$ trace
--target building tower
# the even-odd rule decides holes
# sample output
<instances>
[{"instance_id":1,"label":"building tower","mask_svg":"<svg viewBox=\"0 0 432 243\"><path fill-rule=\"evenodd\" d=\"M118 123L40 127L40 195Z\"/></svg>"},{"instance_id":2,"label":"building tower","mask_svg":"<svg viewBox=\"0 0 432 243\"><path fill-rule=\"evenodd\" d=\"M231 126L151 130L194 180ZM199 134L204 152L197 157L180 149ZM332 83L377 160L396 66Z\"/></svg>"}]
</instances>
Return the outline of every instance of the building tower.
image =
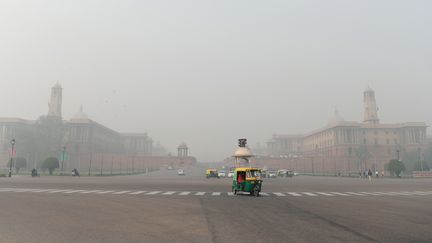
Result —
<instances>
[{"instance_id":1,"label":"building tower","mask_svg":"<svg viewBox=\"0 0 432 243\"><path fill-rule=\"evenodd\" d=\"M379 124L378 111L375 98L375 93L370 87L364 91L364 121L362 122L369 124Z\"/></svg>"},{"instance_id":2,"label":"building tower","mask_svg":"<svg viewBox=\"0 0 432 243\"><path fill-rule=\"evenodd\" d=\"M62 88L58 81L57 82L52 88L51 93L51 97L48 106L49 107L48 116L57 117L61 118L62 117L61 113L62 105Z\"/></svg>"}]
</instances>

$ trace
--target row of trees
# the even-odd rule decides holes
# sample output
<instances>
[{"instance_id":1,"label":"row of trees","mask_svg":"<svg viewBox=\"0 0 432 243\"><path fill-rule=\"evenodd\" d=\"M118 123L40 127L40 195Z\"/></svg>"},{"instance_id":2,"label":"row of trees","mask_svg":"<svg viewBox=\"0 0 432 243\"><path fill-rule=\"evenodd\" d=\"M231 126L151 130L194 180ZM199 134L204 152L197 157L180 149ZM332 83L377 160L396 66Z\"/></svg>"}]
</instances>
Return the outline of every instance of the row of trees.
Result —
<instances>
[{"instance_id":1,"label":"row of trees","mask_svg":"<svg viewBox=\"0 0 432 243\"><path fill-rule=\"evenodd\" d=\"M57 158L53 157L49 157L43 161L39 162L38 167L40 169L42 169L42 171L48 171L51 176L53 172L53 171L58 168L59 168L59 161ZM16 173L19 173L20 170L27 167L27 161L25 158L21 157L17 157L16 160L15 158L12 165L15 169ZM10 166L10 162L9 160L8 167Z\"/></svg>"}]
</instances>

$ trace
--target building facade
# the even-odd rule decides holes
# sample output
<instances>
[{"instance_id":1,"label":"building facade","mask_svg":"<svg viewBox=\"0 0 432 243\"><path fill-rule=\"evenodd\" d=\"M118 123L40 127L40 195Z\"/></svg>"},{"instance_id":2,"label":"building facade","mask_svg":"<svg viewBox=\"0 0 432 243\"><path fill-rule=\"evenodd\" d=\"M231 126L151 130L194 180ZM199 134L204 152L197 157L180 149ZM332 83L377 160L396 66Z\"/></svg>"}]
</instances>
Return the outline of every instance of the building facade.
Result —
<instances>
[{"instance_id":1,"label":"building facade","mask_svg":"<svg viewBox=\"0 0 432 243\"><path fill-rule=\"evenodd\" d=\"M305 135L274 135L267 144L268 152L268 158L261 158L261 164L264 160L273 161L273 166L293 168L304 172L319 173L355 173L361 170L369 169L382 171L389 160L405 156L410 153L416 153L421 158L427 146L427 125L423 122L411 122L396 124L384 124L380 123L375 97L375 92L369 88L364 92L364 122L354 122L344 121L337 110L327 125L322 128Z\"/></svg>"},{"instance_id":2,"label":"building facade","mask_svg":"<svg viewBox=\"0 0 432 243\"><path fill-rule=\"evenodd\" d=\"M63 164L65 171L74 168L90 170L97 167L103 167L103 163L114 163L110 166L115 169L122 166L130 171L134 171L134 166L154 166L166 159L169 163L177 164L172 158L162 153L161 145L154 146L152 138L146 133L120 133L90 119L84 112L82 107L71 119L67 120L62 119L62 86L58 83L52 88L50 100L48 106L48 112L46 116L42 116L37 120L27 120L16 118L0 118L0 168L4 169L11 156L11 140L16 139L16 157L26 157L28 168L37 168L39 162L48 157L59 157L64 149L67 154L67 160ZM190 157L191 165L196 160ZM155 149L158 154L152 154Z\"/></svg>"}]
</instances>

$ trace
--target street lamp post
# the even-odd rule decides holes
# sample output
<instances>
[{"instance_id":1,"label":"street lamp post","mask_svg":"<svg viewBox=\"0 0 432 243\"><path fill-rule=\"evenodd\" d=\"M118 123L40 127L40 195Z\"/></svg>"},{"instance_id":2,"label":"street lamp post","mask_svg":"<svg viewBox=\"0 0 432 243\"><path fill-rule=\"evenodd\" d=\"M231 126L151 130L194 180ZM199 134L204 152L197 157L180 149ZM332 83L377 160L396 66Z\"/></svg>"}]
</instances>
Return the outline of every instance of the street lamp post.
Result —
<instances>
[{"instance_id":1,"label":"street lamp post","mask_svg":"<svg viewBox=\"0 0 432 243\"><path fill-rule=\"evenodd\" d=\"M61 175L63 175L64 169L65 154L66 150L66 146L63 146L62 151L62 157L61 155L62 160L61 171Z\"/></svg>"},{"instance_id":2,"label":"street lamp post","mask_svg":"<svg viewBox=\"0 0 432 243\"><path fill-rule=\"evenodd\" d=\"M396 150L397 154L397 160L400 161L400 150L398 149Z\"/></svg>"},{"instance_id":3,"label":"street lamp post","mask_svg":"<svg viewBox=\"0 0 432 243\"><path fill-rule=\"evenodd\" d=\"M14 152L15 139L13 138L11 141L11 145L12 151L11 149L10 164L9 173L9 177L12 177L12 167Z\"/></svg>"}]
</instances>

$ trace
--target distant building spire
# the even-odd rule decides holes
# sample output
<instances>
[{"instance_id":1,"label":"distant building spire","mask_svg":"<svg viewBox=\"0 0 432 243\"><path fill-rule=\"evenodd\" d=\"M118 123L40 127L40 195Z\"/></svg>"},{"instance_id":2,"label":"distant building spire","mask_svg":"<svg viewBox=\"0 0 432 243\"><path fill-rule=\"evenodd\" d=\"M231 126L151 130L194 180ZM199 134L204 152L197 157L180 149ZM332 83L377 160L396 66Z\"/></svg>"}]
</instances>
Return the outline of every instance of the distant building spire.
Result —
<instances>
[{"instance_id":1,"label":"distant building spire","mask_svg":"<svg viewBox=\"0 0 432 243\"><path fill-rule=\"evenodd\" d=\"M375 98L375 92L369 86L364 92L364 118L363 122L369 124L379 124L378 111Z\"/></svg>"},{"instance_id":2,"label":"distant building spire","mask_svg":"<svg viewBox=\"0 0 432 243\"><path fill-rule=\"evenodd\" d=\"M57 83L52 87L51 92L51 97L48 105L49 109L48 112L48 116L57 117L61 118L62 116L62 88L58 80Z\"/></svg>"}]
</instances>

